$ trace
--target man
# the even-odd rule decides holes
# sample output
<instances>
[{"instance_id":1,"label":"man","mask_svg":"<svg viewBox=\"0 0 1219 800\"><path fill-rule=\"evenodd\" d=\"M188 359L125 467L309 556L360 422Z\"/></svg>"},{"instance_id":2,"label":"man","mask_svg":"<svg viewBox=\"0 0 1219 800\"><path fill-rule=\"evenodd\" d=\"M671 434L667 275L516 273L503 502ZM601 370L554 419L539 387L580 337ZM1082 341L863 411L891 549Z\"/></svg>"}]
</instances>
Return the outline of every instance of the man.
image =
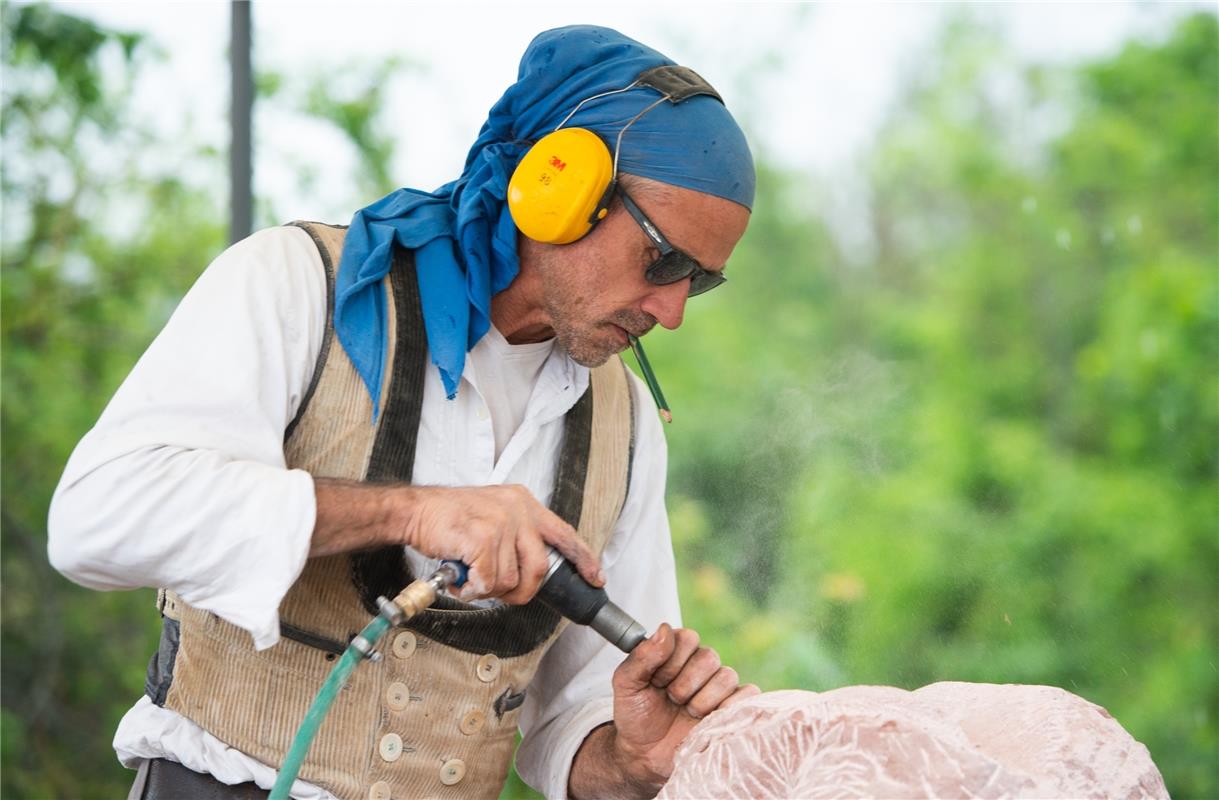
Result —
<instances>
[{"instance_id":1,"label":"man","mask_svg":"<svg viewBox=\"0 0 1219 800\"><path fill-rule=\"evenodd\" d=\"M689 630L669 627L678 617L674 569L664 509L665 452L662 431L639 380L627 375L616 353L653 326L679 327L688 295L713 287L748 221L755 175L744 137L714 92L692 73L668 70L665 57L607 28L570 27L537 36L522 60L519 79L493 108L459 180L431 194L402 189L355 215L349 230L311 224L263 231L227 250L207 269L71 458L51 508L49 550L56 568L92 588L162 587L163 644L150 665L146 694L121 722L114 744L124 764L142 767L132 796L261 796L332 661L367 618L376 594L392 594L443 558L461 558L471 567L462 602L446 597L391 636L385 659L361 665L321 730L292 792L295 797L495 796L503 783L519 724L518 770L547 796L651 796L671 771L675 749L700 717L755 693ZM550 545L655 633L625 659L588 629L565 625L534 598ZM613 163L573 239L543 241L529 221L550 214L548 191L584 169L583 162L529 150L544 135L563 127L593 131ZM526 174L523 194L508 184L533 155L547 160L555 175Z\"/></svg>"}]
</instances>

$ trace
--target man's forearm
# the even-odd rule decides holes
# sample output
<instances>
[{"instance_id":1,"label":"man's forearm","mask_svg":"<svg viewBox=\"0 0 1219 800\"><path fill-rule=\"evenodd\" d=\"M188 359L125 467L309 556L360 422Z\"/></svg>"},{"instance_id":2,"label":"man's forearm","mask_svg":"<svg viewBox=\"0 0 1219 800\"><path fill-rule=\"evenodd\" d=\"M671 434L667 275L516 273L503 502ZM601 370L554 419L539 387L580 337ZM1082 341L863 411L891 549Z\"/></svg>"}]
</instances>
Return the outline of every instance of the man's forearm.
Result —
<instances>
[{"instance_id":1,"label":"man's forearm","mask_svg":"<svg viewBox=\"0 0 1219 800\"><path fill-rule=\"evenodd\" d=\"M407 543L406 535L417 488L404 484L372 484L318 477L315 481L315 493L317 509L309 556L315 557L385 545Z\"/></svg>"},{"instance_id":2,"label":"man's forearm","mask_svg":"<svg viewBox=\"0 0 1219 800\"><path fill-rule=\"evenodd\" d=\"M607 800L631 800L654 797L662 785L639 782L632 779L617 761L614 746L616 728L612 722L594 729L585 739L573 760L568 783L568 795L577 800L590 800L594 798L603 798Z\"/></svg>"}]
</instances>

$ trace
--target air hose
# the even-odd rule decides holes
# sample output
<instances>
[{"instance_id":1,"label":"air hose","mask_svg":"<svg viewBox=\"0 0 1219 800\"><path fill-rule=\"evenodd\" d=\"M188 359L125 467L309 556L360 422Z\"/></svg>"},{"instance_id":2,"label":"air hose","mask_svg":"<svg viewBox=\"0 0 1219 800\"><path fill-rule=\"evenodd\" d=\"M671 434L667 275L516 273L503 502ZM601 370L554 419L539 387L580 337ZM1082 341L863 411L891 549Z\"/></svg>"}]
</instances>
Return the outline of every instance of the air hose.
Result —
<instances>
[{"instance_id":1,"label":"air hose","mask_svg":"<svg viewBox=\"0 0 1219 800\"><path fill-rule=\"evenodd\" d=\"M282 765L270 795L270 800L289 800L291 788L314 738L336 697L359 662L364 659L379 661L382 655L373 649L389 627L401 625L432 604L438 594L446 588L463 586L467 576L467 565L458 561L443 561L438 569L427 578L414 581L392 600L378 598L378 613L351 642L323 684L300 726ZM558 613L577 623L588 625L621 650L628 653L646 638L646 629L610 600L604 589L590 586L557 550L551 548L548 555L548 569L536 597Z\"/></svg>"},{"instance_id":2,"label":"air hose","mask_svg":"<svg viewBox=\"0 0 1219 800\"><path fill-rule=\"evenodd\" d=\"M382 657L373 649L391 625L400 625L430 605L438 593L449 586L458 587L465 583L467 570L463 562L445 561L430 577L412 582L392 602L383 597L378 598L379 612L351 642L323 684L300 726L282 765L270 795L270 800L289 800L292 786L314 738L336 697L359 662L365 658L375 661Z\"/></svg>"}]
</instances>

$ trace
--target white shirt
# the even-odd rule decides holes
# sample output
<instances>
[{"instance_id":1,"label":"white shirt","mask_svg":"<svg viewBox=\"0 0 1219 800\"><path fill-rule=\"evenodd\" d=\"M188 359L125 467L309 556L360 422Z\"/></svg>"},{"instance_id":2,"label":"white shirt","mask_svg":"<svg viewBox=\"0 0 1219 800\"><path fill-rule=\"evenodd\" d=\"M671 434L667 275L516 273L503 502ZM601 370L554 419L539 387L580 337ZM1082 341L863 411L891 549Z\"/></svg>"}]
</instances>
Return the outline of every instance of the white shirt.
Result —
<instances>
[{"instance_id":1,"label":"white shirt","mask_svg":"<svg viewBox=\"0 0 1219 800\"><path fill-rule=\"evenodd\" d=\"M317 508L310 474L285 468L282 437L311 379L325 327L326 285L319 253L304 230L286 227L258 232L224 252L204 272L72 455L53 499L49 517L49 554L53 566L81 585L102 590L167 586L188 602L249 631L258 650L278 642L278 605L305 565ZM588 386L588 372L557 348L533 347L519 371L501 359L499 375L484 366L506 342L497 334L485 336L470 354L456 399L446 400L437 369L428 367L412 482L419 485L470 486L523 483L543 505L550 502L565 414ZM564 797L572 759L589 730L612 719L611 674L624 655L584 626L570 625L543 659L519 717L523 739L515 760L521 777L550 797ZM663 498L667 457L663 433L642 382L634 378L637 438L629 496L601 560L611 598L652 631L663 621L680 624L674 564ZM231 784L250 780L270 789L275 770L229 747L175 712L153 705L145 696L123 718L113 744L127 767L151 757L166 757ZM297 780L294 798L326 798L328 793ZM490 386L514 372L510 396ZM527 401L520 407L521 385L528 385Z\"/></svg>"},{"instance_id":2,"label":"white shirt","mask_svg":"<svg viewBox=\"0 0 1219 800\"><path fill-rule=\"evenodd\" d=\"M516 345L511 345L493 325L468 356L476 385L489 410L495 442L495 456L497 461L524 419L527 405L537 384L537 379L554 346L554 340Z\"/></svg>"}]
</instances>

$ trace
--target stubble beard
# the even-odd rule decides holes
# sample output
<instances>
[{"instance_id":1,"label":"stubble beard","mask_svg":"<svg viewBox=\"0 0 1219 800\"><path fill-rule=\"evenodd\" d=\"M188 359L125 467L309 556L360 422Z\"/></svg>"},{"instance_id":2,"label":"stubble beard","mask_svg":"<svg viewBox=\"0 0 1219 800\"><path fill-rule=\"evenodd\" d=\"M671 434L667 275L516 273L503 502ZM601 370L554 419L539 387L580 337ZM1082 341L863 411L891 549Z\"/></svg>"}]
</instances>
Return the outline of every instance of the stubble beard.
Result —
<instances>
[{"instance_id":1,"label":"stubble beard","mask_svg":"<svg viewBox=\"0 0 1219 800\"><path fill-rule=\"evenodd\" d=\"M613 326L621 328L629 334L633 331L639 331L641 336L656 323L650 316L639 312L621 311L611 314L609 319L600 321L583 318L578 313L579 305L572 307L557 306L549 310L558 345L577 363L590 368L601 366L612 356L627 348L628 344L622 342Z\"/></svg>"},{"instance_id":2,"label":"stubble beard","mask_svg":"<svg viewBox=\"0 0 1219 800\"><path fill-rule=\"evenodd\" d=\"M583 305L583 297L547 297L547 309L558 345L577 363L590 368L601 366L618 350L605 327L583 317L580 312Z\"/></svg>"},{"instance_id":3,"label":"stubble beard","mask_svg":"<svg viewBox=\"0 0 1219 800\"><path fill-rule=\"evenodd\" d=\"M626 349L628 345L620 344L617 333L611 326L617 326L631 332L645 333L657 323L654 317L641 311L620 310L609 313L608 317L597 320L588 314L589 299L595 294L595 288L574 281L570 272L575 265L555 259L547 259L542 286L542 299L558 344L574 361L585 367L599 367L615 354Z\"/></svg>"},{"instance_id":4,"label":"stubble beard","mask_svg":"<svg viewBox=\"0 0 1219 800\"><path fill-rule=\"evenodd\" d=\"M625 349L626 345L620 343L611 325L616 325L627 331L646 331L656 323L648 314L623 310L614 312L606 319L594 319L585 314L586 293L552 272L544 283L543 299L557 343L572 359L583 366L591 368L601 366L613 355Z\"/></svg>"}]
</instances>

